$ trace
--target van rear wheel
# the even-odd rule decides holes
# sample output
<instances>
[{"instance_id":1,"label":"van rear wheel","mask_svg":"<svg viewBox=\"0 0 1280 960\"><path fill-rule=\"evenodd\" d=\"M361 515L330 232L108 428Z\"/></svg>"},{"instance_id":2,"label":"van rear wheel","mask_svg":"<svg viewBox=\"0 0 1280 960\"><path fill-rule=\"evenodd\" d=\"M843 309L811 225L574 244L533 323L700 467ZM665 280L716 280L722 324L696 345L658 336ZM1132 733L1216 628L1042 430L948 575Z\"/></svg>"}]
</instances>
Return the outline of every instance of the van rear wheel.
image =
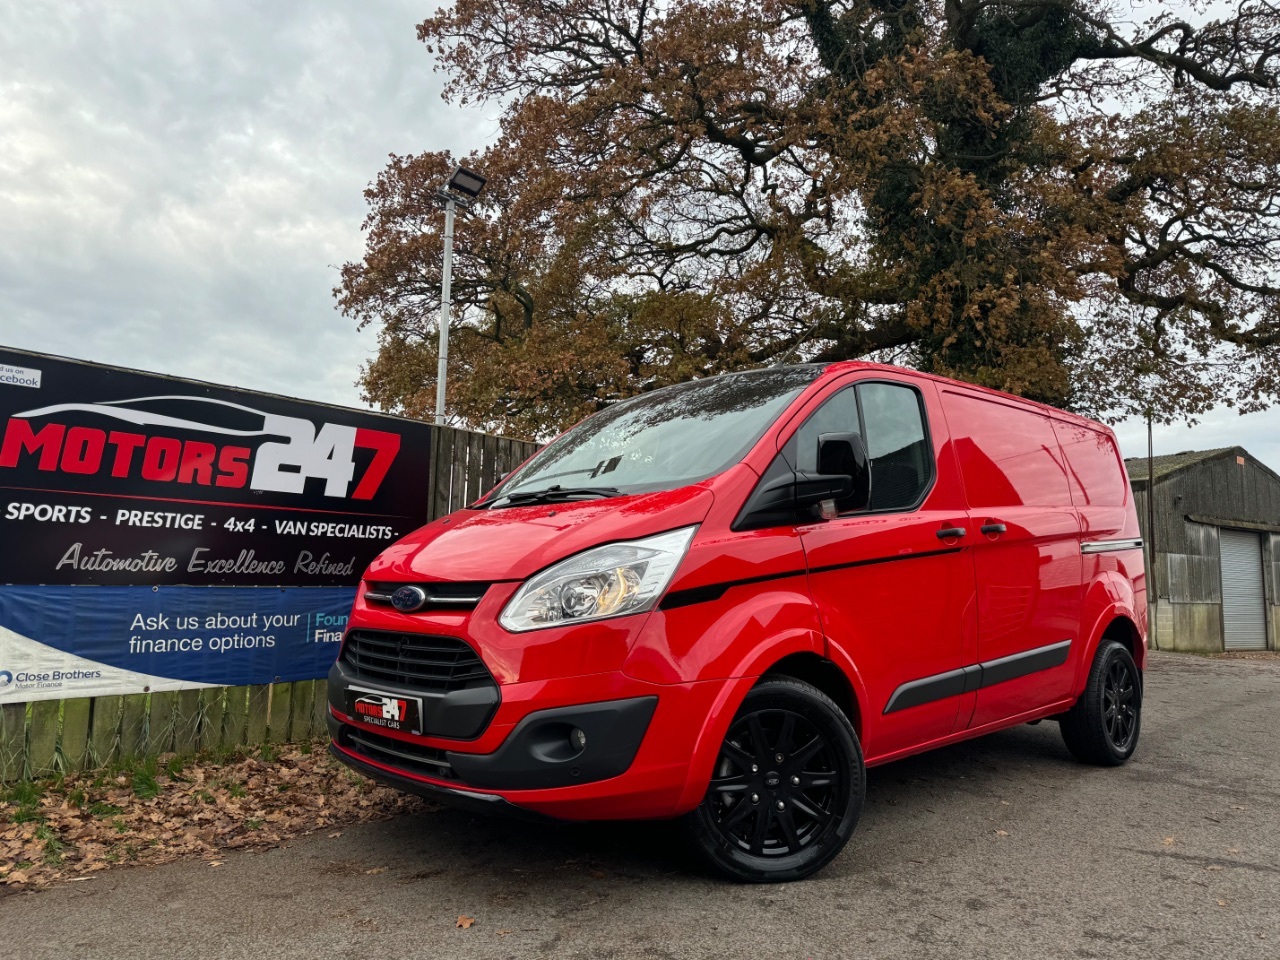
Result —
<instances>
[{"instance_id":1,"label":"van rear wheel","mask_svg":"<svg viewBox=\"0 0 1280 960\"><path fill-rule=\"evenodd\" d=\"M865 768L858 738L848 718L827 695L807 684L787 677L768 677L748 693L726 736L703 802L685 818L696 848L715 870L733 879L748 882L778 882L801 879L821 869L839 853L855 829L865 796Z\"/></svg>"},{"instance_id":2,"label":"van rear wheel","mask_svg":"<svg viewBox=\"0 0 1280 960\"><path fill-rule=\"evenodd\" d=\"M1075 758L1084 763L1105 766L1117 766L1126 762L1136 749L1141 727L1142 687L1141 676L1128 650L1117 641L1103 640L1095 654L1084 693L1073 707L1060 720L1061 731L1066 745Z\"/></svg>"}]
</instances>

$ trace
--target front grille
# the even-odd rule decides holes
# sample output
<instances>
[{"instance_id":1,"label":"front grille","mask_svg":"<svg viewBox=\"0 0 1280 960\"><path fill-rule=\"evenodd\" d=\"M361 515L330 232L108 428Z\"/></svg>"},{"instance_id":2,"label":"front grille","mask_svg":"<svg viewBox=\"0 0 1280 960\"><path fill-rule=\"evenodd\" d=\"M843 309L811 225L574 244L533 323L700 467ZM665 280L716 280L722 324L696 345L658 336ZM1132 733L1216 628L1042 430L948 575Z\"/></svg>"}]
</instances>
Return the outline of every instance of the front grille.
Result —
<instances>
[{"instance_id":1,"label":"front grille","mask_svg":"<svg viewBox=\"0 0 1280 960\"><path fill-rule=\"evenodd\" d=\"M340 744L360 755L383 764L439 779L456 780L457 776L447 759L445 751L387 737L344 724L340 737Z\"/></svg>"},{"instance_id":2,"label":"front grille","mask_svg":"<svg viewBox=\"0 0 1280 960\"><path fill-rule=\"evenodd\" d=\"M367 603L382 606L391 606L391 598L397 589L404 586L417 586L426 594L425 604L412 613L451 612L466 612L474 609L492 584L486 583L466 583L444 582L436 583L368 582L365 586L363 597Z\"/></svg>"},{"instance_id":3,"label":"front grille","mask_svg":"<svg viewBox=\"0 0 1280 960\"><path fill-rule=\"evenodd\" d=\"M416 690L445 693L470 687L497 685L476 652L465 641L450 637L362 630L355 630L348 633L341 658L355 678Z\"/></svg>"}]
</instances>

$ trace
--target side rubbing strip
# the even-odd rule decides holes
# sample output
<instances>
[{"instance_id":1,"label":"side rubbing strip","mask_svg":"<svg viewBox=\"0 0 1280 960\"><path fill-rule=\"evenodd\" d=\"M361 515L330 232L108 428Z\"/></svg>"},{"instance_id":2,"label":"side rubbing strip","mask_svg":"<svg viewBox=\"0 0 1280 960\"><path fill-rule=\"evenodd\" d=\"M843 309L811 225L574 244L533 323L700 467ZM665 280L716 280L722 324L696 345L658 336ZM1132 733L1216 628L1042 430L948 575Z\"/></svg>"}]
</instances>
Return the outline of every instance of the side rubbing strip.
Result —
<instances>
[{"instance_id":1,"label":"side rubbing strip","mask_svg":"<svg viewBox=\"0 0 1280 960\"><path fill-rule=\"evenodd\" d=\"M1061 642L994 660L981 663L982 676L981 687L987 687L1061 665L1066 662L1072 640L1066 640Z\"/></svg>"},{"instance_id":2,"label":"side rubbing strip","mask_svg":"<svg viewBox=\"0 0 1280 960\"><path fill-rule=\"evenodd\" d=\"M1143 548L1143 539L1126 539L1122 540L1082 542L1080 551L1085 554L1091 554L1129 550Z\"/></svg>"},{"instance_id":3,"label":"side rubbing strip","mask_svg":"<svg viewBox=\"0 0 1280 960\"><path fill-rule=\"evenodd\" d=\"M954 696L976 689L980 678L980 668L976 665L910 682L902 685L894 692L884 710L886 714L892 712Z\"/></svg>"},{"instance_id":4,"label":"side rubbing strip","mask_svg":"<svg viewBox=\"0 0 1280 960\"><path fill-rule=\"evenodd\" d=\"M1061 642L902 684L891 696L883 712L886 714L965 693L1062 665L1066 662L1072 641L1066 640Z\"/></svg>"}]
</instances>

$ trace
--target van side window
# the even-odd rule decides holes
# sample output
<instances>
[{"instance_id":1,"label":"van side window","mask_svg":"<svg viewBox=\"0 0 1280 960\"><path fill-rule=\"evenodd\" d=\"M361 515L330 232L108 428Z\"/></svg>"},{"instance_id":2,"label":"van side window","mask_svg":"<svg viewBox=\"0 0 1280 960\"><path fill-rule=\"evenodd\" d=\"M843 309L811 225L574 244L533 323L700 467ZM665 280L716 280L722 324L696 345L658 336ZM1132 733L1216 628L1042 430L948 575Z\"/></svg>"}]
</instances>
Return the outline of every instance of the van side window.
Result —
<instances>
[{"instance_id":1,"label":"van side window","mask_svg":"<svg viewBox=\"0 0 1280 960\"><path fill-rule=\"evenodd\" d=\"M932 480L933 470L933 453L927 438L921 401L918 392L909 387L886 383L865 383L857 386L868 454L871 464L871 511L900 510L915 505Z\"/></svg>"},{"instance_id":2,"label":"van side window","mask_svg":"<svg viewBox=\"0 0 1280 960\"><path fill-rule=\"evenodd\" d=\"M820 435L834 433L857 433L863 436L871 466L872 486L870 511L903 510L914 506L933 479L933 457L927 434L922 403L918 392L910 387L878 382L859 384L836 393L804 423L784 448L783 455L799 472L817 473L818 444Z\"/></svg>"},{"instance_id":3,"label":"van side window","mask_svg":"<svg viewBox=\"0 0 1280 960\"><path fill-rule=\"evenodd\" d=\"M789 445L795 452L786 458L791 461L798 472L817 474L818 441L821 435L833 433L861 433L856 394L853 388L847 388L836 394L828 400L802 425Z\"/></svg>"}]
</instances>

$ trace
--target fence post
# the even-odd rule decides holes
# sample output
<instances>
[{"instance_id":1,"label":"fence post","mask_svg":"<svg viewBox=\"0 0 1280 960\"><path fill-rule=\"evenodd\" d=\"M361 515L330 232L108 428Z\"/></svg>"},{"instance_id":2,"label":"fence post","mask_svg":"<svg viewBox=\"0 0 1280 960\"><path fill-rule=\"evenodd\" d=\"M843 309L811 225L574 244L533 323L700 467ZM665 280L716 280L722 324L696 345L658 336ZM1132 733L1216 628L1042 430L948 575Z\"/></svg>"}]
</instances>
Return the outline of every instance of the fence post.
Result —
<instances>
[{"instance_id":1,"label":"fence post","mask_svg":"<svg viewBox=\"0 0 1280 960\"><path fill-rule=\"evenodd\" d=\"M201 690L197 688L177 692L175 700L174 729L174 741L173 750L180 755L187 756L195 753L198 747L199 726L201 714Z\"/></svg>"},{"instance_id":2,"label":"fence post","mask_svg":"<svg viewBox=\"0 0 1280 960\"><path fill-rule=\"evenodd\" d=\"M55 700L43 700L32 703L30 731L28 741L28 766L33 776L42 776L56 772L56 749L61 703Z\"/></svg>"},{"instance_id":3,"label":"fence post","mask_svg":"<svg viewBox=\"0 0 1280 960\"><path fill-rule=\"evenodd\" d=\"M248 712L247 720L246 739L247 743L252 746L258 746L266 741L268 718L268 709L271 697L271 684L256 684L249 687Z\"/></svg>"},{"instance_id":4,"label":"fence post","mask_svg":"<svg viewBox=\"0 0 1280 960\"><path fill-rule=\"evenodd\" d=\"M292 698L292 684L286 683L274 683L271 692L267 737L271 743L281 743L288 741Z\"/></svg>"},{"instance_id":5,"label":"fence post","mask_svg":"<svg viewBox=\"0 0 1280 960\"><path fill-rule=\"evenodd\" d=\"M90 731L89 755L96 765L110 764L120 758L120 740L119 733L123 708L123 696L101 696L94 699Z\"/></svg>"},{"instance_id":6,"label":"fence post","mask_svg":"<svg viewBox=\"0 0 1280 960\"><path fill-rule=\"evenodd\" d=\"M226 688L226 709L224 718L223 747L236 748L244 744L248 719L248 702L249 688L243 686Z\"/></svg>"},{"instance_id":7,"label":"fence post","mask_svg":"<svg viewBox=\"0 0 1280 960\"><path fill-rule=\"evenodd\" d=\"M149 708L148 694L126 694L123 699L120 727L120 740L119 755L122 760L146 755L149 748L147 728ZM64 745L66 741L68 730L67 720L64 716Z\"/></svg>"},{"instance_id":8,"label":"fence post","mask_svg":"<svg viewBox=\"0 0 1280 960\"><path fill-rule=\"evenodd\" d=\"M13 703L0 706L0 781L11 781L23 778L26 762L26 737L27 703Z\"/></svg>"},{"instance_id":9,"label":"fence post","mask_svg":"<svg viewBox=\"0 0 1280 960\"><path fill-rule=\"evenodd\" d=\"M226 711L226 700L227 688L218 687L203 690L201 694L202 708L202 720L199 732L198 744L201 750L209 750L222 747L223 722Z\"/></svg>"},{"instance_id":10,"label":"fence post","mask_svg":"<svg viewBox=\"0 0 1280 960\"><path fill-rule=\"evenodd\" d=\"M89 753L89 740L92 704L92 698L77 698L63 702L61 739L59 749L61 753L66 772L73 772L91 768L94 762Z\"/></svg>"}]
</instances>

